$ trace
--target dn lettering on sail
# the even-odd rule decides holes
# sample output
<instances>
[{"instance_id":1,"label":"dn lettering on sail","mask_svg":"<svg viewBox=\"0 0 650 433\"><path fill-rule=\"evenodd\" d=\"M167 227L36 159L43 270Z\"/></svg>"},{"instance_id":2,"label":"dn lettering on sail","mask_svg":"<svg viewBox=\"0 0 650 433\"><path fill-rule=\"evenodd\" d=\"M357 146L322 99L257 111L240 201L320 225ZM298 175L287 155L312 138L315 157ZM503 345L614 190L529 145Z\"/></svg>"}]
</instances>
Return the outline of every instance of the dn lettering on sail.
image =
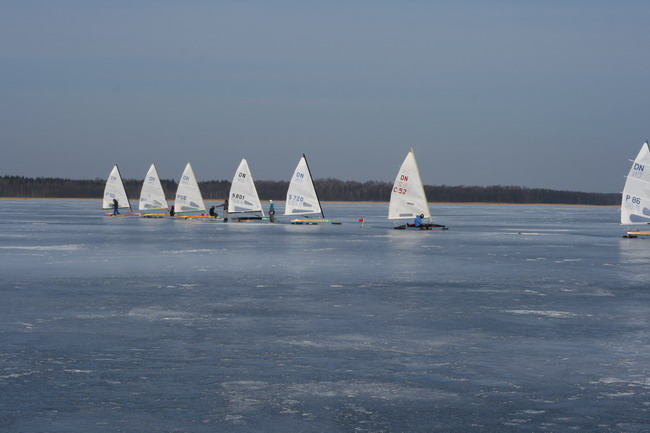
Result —
<instances>
[{"instance_id":1,"label":"dn lettering on sail","mask_svg":"<svg viewBox=\"0 0 650 433\"><path fill-rule=\"evenodd\" d=\"M236 181L239 183L244 184L247 182L247 174L243 172L238 172Z\"/></svg>"},{"instance_id":2,"label":"dn lettering on sail","mask_svg":"<svg viewBox=\"0 0 650 433\"><path fill-rule=\"evenodd\" d=\"M393 192L402 195L406 195L408 190L408 184L409 176L406 174L400 174L399 178L395 183L393 188Z\"/></svg>"}]
</instances>

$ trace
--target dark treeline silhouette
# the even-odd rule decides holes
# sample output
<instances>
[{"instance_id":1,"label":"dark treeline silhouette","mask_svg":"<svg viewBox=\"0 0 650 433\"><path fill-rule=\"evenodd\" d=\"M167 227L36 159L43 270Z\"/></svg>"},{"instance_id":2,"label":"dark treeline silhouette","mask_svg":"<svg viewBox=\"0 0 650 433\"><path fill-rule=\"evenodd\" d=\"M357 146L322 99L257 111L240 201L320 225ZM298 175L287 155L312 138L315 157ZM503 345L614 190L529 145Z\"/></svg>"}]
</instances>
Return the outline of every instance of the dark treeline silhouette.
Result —
<instances>
[{"instance_id":1,"label":"dark treeline silhouette","mask_svg":"<svg viewBox=\"0 0 650 433\"><path fill-rule=\"evenodd\" d=\"M530 204L573 204L596 205L615 205L620 203L620 195L612 193L591 193L511 186L424 186L429 202L467 203L472 202ZM102 198L105 184L105 179L83 180L76 180L57 178L32 178L17 176L2 176L0 180L0 197L51 198ZM316 180L314 184L322 201L389 201L392 183L376 181L358 182L328 178ZM257 180L256 186L261 199L285 200L288 185L287 181L271 181ZM230 181L225 180L198 182L205 200L223 200L228 196ZM142 180L124 179L125 188L131 200L137 200L139 196ZM161 180L168 199L173 200L177 185L174 180Z\"/></svg>"}]
</instances>

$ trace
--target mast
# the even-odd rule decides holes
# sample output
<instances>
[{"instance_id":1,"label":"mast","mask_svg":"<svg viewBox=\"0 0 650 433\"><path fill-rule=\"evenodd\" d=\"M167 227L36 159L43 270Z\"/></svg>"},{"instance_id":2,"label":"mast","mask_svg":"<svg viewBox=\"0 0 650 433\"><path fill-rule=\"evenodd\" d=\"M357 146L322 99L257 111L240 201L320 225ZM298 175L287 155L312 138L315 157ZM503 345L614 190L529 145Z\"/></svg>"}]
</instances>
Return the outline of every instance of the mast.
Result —
<instances>
[{"instance_id":1,"label":"mast","mask_svg":"<svg viewBox=\"0 0 650 433\"><path fill-rule=\"evenodd\" d=\"M419 183L422 189L422 192L425 204L427 209L428 209L428 200L426 196L426 192L424 189L424 187L417 162L413 148L411 146L410 152L412 153L418 179Z\"/></svg>"},{"instance_id":2,"label":"mast","mask_svg":"<svg viewBox=\"0 0 650 433\"><path fill-rule=\"evenodd\" d=\"M132 212L132 209L130 201L128 197L128 192L127 194L126 189L124 186L123 177L122 179L121 173L117 164L115 164L115 166L118 172L120 179L120 181L124 189L125 194L129 208L130 212Z\"/></svg>"},{"instance_id":3,"label":"mast","mask_svg":"<svg viewBox=\"0 0 650 433\"><path fill-rule=\"evenodd\" d=\"M315 186L309 165L306 158L306 156L303 152L303 158L305 161L312 185L316 194L316 196L321 213L321 217L324 219L323 207L322 206L317 192Z\"/></svg>"}]
</instances>

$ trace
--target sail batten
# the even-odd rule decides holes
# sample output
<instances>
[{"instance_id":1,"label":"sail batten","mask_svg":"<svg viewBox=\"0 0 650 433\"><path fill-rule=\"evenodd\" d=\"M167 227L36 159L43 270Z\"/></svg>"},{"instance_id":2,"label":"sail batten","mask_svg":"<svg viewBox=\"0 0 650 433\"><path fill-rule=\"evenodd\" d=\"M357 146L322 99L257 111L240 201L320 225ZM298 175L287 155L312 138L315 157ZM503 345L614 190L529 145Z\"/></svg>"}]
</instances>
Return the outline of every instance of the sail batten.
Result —
<instances>
[{"instance_id":1,"label":"sail batten","mask_svg":"<svg viewBox=\"0 0 650 433\"><path fill-rule=\"evenodd\" d=\"M633 181L643 184L650 185L650 178L636 178L632 177ZM626 180L630 178L630 176L625 176Z\"/></svg>"}]
</instances>

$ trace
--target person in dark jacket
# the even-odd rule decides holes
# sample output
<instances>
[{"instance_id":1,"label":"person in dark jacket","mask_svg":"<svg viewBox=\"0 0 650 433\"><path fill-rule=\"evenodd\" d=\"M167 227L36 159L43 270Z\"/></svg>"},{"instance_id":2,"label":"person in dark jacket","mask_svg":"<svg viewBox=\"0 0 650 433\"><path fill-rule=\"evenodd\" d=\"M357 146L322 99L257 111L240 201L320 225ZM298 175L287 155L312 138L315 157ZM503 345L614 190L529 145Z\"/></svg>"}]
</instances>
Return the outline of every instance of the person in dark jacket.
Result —
<instances>
[{"instance_id":1,"label":"person in dark jacket","mask_svg":"<svg viewBox=\"0 0 650 433\"><path fill-rule=\"evenodd\" d=\"M228 220L228 205L229 207L228 199L225 199L223 204L221 205L215 206L217 207L221 207L224 209L223 214L223 222L227 222Z\"/></svg>"},{"instance_id":2,"label":"person in dark jacket","mask_svg":"<svg viewBox=\"0 0 650 433\"><path fill-rule=\"evenodd\" d=\"M114 198L113 201L113 215L118 215L120 214L118 208L119 208L119 204L117 200L117 199Z\"/></svg>"}]
</instances>

